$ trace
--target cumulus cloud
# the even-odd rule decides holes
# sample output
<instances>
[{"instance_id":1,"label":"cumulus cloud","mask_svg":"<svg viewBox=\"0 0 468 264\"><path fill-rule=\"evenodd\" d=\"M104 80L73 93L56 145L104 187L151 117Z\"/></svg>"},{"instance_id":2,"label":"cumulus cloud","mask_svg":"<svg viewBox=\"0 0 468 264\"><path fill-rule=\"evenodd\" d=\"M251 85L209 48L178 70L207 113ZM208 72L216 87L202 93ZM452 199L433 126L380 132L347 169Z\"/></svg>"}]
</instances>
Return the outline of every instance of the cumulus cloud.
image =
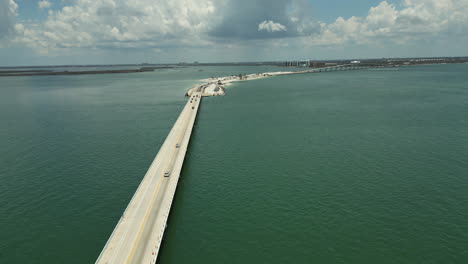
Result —
<instances>
[{"instance_id":1,"label":"cumulus cloud","mask_svg":"<svg viewBox=\"0 0 468 264\"><path fill-rule=\"evenodd\" d=\"M312 33L320 30L319 24L310 16L310 12L302 12L301 10L310 10L311 4L305 0L227 0L223 7L219 9L218 17L222 18L208 34L220 40L227 39L249 40L262 39L268 39L289 38ZM272 22L279 25L271 25Z\"/></svg>"},{"instance_id":2,"label":"cumulus cloud","mask_svg":"<svg viewBox=\"0 0 468 264\"><path fill-rule=\"evenodd\" d=\"M206 31L210 27L209 18L215 11L215 6L211 0L175 0L169 1L135 0L122 1L112 0L78 0L78 1L57 11L50 11L47 20L35 29L29 28L25 25L21 25L17 31L19 36L16 40L39 49L72 48L135 48L174 45L194 45L199 42L199 32Z\"/></svg>"},{"instance_id":3,"label":"cumulus cloud","mask_svg":"<svg viewBox=\"0 0 468 264\"><path fill-rule=\"evenodd\" d=\"M14 32L14 28L15 18L17 14L17 9L18 7L16 3L12 0L0 0L0 39L2 39Z\"/></svg>"},{"instance_id":4,"label":"cumulus cloud","mask_svg":"<svg viewBox=\"0 0 468 264\"><path fill-rule=\"evenodd\" d=\"M346 19L339 17L334 23L328 24L322 24L321 34L315 37L312 41L321 42L325 40L331 43L345 43L349 42L358 43L366 43L378 41L391 41L395 43L405 43L415 40L436 37L443 37L443 34L449 34L453 36L460 35L467 33L468 25L468 0L403 0L400 10L394 5L384 1L375 7L371 7L366 17L353 17Z\"/></svg>"},{"instance_id":5,"label":"cumulus cloud","mask_svg":"<svg viewBox=\"0 0 468 264\"><path fill-rule=\"evenodd\" d=\"M276 32L279 31L285 31L287 30L286 26L283 25L279 23L276 23L270 20L268 21L267 22L266 20L259 24L258 25L258 31Z\"/></svg>"},{"instance_id":6,"label":"cumulus cloud","mask_svg":"<svg viewBox=\"0 0 468 264\"><path fill-rule=\"evenodd\" d=\"M15 41L26 45L43 52L56 49L84 48L91 49L137 49L146 48L154 50L162 50L175 47L212 47L218 45L235 45L239 43L258 42L286 45L289 39L299 40L312 45L377 44L381 42L405 43L432 38L444 38L448 36L466 36L468 32L468 0L402 0L401 4L396 5L383 1L371 8L366 16L360 17L354 16L346 19L341 17L329 24L318 21L312 15L313 7L308 0L177 0L165 1L143 0L77 0L56 11L50 10L45 21L34 27L24 23L14 24L17 6L13 0L0 0L0 37L12 32L16 32ZM48 8L49 4L42 4L43 8Z\"/></svg>"},{"instance_id":7,"label":"cumulus cloud","mask_svg":"<svg viewBox=\"0 0 468 264\"><path fill-rule=\"evenodd\" d=\"M43 0L38 2L38 6L40 9L44 9L49 8L51 7L52 3L46 0Z\"/></svg>"}]
</instances>

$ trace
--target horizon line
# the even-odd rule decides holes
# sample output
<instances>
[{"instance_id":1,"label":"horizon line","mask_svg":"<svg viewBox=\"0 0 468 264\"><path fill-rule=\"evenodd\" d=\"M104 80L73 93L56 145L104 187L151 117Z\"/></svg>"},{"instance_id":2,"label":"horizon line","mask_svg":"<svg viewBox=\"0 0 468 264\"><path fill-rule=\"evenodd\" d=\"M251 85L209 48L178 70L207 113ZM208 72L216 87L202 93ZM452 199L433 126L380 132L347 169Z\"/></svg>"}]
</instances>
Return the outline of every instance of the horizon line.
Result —
<instances>
[{"instance_id":1,"label":"horizon line","mask_svg":"<svg viewBox=\"0 0 468 264\"><path fill-rule=\"evenodd\" d=\"M99 64L64 64L34 65L18 65L12 66L0 65L0 69L21 68L44 67L94 67L117 66L141 66L164 65L187 65L194 66L228 64L255 64L276 63L291 62L296 61L300 62L307 61L315 61L319 62L330 61L336 62L337 61L360 60L364 61L369 60L378 60L401 59L464 59L468 58L468 54L467 56L443 56L421 57L391 57L369 58L361 58L329 59L300 59L278 60L254 61L242 61L206 62L201 62L197 61L187 62L157 63L150 63L146 62L136 63L119 63L105 64L107 63Z\"/></svg>"}]
</instances>

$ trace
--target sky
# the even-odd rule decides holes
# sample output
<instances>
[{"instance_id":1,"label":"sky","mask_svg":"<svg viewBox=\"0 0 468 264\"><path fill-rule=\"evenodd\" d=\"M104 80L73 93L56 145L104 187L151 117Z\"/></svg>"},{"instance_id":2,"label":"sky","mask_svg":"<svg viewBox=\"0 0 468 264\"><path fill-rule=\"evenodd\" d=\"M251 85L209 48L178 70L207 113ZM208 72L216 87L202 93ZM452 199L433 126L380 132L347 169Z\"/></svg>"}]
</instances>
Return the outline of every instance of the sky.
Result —
<instances>
[{"instance_id":1,"label":"sky","mask_svg":"<svg viewBox=\"0 0 468 264\"><path fill-rule=\"evenodd\" d=\"M0 0L0 66L37 65L149 63L267 61L318 59L354 59L400 57L468 56L468 0L235 0Z\"/></svg>"}]
</instances>

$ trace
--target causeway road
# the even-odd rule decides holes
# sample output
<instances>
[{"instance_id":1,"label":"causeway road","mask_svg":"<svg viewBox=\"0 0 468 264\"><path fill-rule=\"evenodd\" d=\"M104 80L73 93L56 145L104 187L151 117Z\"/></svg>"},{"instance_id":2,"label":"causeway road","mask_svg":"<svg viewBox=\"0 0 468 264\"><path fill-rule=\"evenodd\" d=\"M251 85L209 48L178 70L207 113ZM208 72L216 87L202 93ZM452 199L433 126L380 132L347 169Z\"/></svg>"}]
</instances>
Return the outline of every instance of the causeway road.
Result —
<instances>
[{"instance_id":1,"label":"causeway road","mask_svg":"<svg viewBox=\"0 0 468 264\"><path fill-rule=\"evenodd\" d=\"M157 258L177 184L195 121L203 92L197 91L190 97L143 179L134 195L120 219L96 262L100 264L139 263L155 263Z\"/></svg>"}]
</instances>

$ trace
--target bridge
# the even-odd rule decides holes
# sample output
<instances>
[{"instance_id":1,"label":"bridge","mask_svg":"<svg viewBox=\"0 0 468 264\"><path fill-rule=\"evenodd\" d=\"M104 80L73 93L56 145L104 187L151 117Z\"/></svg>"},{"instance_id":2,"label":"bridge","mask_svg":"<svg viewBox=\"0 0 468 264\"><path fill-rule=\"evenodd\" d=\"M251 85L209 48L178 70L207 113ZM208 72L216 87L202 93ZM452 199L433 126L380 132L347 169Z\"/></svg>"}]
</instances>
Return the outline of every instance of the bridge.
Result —
<instances>
[{"instance_id":1,"label":"bridge","mask_svg":"<svg viewBox=\"0 0 468 264\"><path fill-rule=\"evenodd\" d=\"M310 72L321 72L340 71L344 71L359 70L366 69L370 68L368 66L364 66L349 64L343 64L345 65L341 65L331 66L310 70Z\"/></svg>"},{"instance_id":2,"label":"bridge","mask_svg":"<svg viewBox=\"0 0 468 264\"><path fill-rule=\"evenodd\" d=\"M96 262L98 264L145 263L155 263L158 255L170 210L193 127L202 98L211 82L191 88L190 97L143 179L134 195L120 219ZM339 65L323 68L294 72L288 74L298 74L331 71L356 70L366 68L352 65ZM271 76L271 74L259 74L260 77ZM233 78L228 77L228 81Z\"/></svg>"},{"instance_id":3,"label":"bridge","mask_svg":"<svg viewBox=\"0 0 468 264\"><path fill-rule=\"evenodd\" d=\"M324 72L341 71L345 71L358 70L367 69L371 68L369 66L361 65L345 64L341 64L343 65L325 66L327 67L314 68L309 70L301 71L301 73L311 73Z\"/></svg>"},{"instance_id":4,"label":"bridge","mask_svg":"<svg viewBox=\"0 0 468 264\"><path fill-rule=\"evenodd\" d=\"M202 91L198 90L191 95L166 139L148 170L134 195L120 219L97 260L97 264L142 263L155 263L157 258L170 209L176 189L185 156L202 97Z\"/></svg>"}]
</instances>

